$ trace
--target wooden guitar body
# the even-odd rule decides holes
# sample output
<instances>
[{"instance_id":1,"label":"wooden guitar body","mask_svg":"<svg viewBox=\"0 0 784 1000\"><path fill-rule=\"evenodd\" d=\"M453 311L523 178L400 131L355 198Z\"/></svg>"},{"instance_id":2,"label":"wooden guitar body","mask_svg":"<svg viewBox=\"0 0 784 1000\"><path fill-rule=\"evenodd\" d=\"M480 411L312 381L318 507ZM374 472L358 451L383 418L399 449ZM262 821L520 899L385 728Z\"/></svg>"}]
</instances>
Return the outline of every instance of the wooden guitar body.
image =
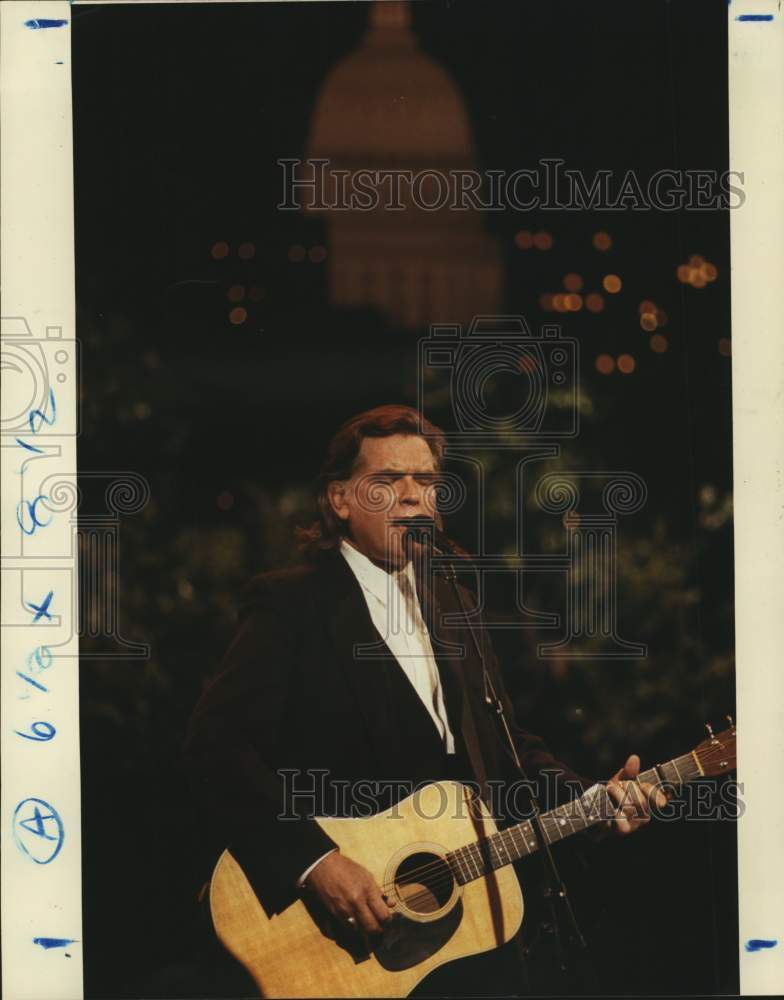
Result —
<instances>
[{"instance_id":1,"label":"wooden guitar body","mask_svg":"<svg viewBox=\"0 0 784 1000\"><path fill-rule=\"evenodd\" d=\"M263 997L405 997L434 968L452 960L496 948L513 938L523 919L523 897L512 866L488 872L485 876L461 885L443 859L446 854L473 842L483 842L497 830L484 805L459 783L441 782L428 785L386 812L364 819L321 819L317 821L347 856L368 868L382 888L397 900L393 922L368 955L356 931L337 925L306 895L281 912L268 917L235 858L226 850L217 862L210 888L210 906L216 933L225 947L250 973Z\"/></svg>"}]
</instances>

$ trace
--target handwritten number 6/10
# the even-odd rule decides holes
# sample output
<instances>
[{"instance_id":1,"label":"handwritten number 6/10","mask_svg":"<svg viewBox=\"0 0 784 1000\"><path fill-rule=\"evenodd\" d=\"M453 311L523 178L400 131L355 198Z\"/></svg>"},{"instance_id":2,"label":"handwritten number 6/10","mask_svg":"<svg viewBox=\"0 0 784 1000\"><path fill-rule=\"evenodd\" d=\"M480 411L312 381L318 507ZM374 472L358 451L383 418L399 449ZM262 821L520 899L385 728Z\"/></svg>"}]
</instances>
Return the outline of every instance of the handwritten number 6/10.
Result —
<instances>
[{"instance_id":1,"label":"handwritten number 6/10","mask_svg":"<svg viewBox=\"0 0 784 1000\"><path fill-rule=\"evenodd\" d=\"M45 742L50 740L56 735L56 728L48 722L39 720L32 723L30 727L30 733L26 733L15 729L16 734L26 739L38 742Z\"/></svg>"}]
</instances>

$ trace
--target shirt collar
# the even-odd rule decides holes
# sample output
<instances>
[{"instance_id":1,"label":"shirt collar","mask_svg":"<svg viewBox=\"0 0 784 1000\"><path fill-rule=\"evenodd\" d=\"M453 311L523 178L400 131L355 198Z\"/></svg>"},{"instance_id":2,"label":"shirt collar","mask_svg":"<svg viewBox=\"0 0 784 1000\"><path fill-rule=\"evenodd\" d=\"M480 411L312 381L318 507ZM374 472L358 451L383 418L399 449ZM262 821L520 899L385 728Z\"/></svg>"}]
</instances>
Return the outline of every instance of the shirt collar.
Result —
<instances>
[{"instance_id":1,"label":"shirt collar","mask_svg":"<svg viewBox=\"0 0 784 1000\"><path fill-rule=\"evenodd\" d=\"M341 540L340 551L360 584L364 588L380 601L386 604L389 597L389 589L391 581L400 586L400 577L405 575L410 583L413 593L416 593L413 565L410 561L404 569L390 573L380 567L348 542Z\"/></svg>"}]
</instances>

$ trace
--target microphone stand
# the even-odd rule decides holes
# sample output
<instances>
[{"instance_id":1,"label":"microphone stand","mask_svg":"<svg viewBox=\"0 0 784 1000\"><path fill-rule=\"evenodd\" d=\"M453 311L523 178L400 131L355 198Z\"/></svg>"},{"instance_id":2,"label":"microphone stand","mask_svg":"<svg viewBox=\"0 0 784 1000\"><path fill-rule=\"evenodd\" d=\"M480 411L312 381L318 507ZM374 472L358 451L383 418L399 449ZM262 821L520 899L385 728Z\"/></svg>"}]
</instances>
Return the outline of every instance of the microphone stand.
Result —
<instances>
[{"instance_id":1,"label":"microphone stand","mask_svg":"<svg viewBox=\"0 0 784 1000\"><path fill-rule=\"evenodd\" d=\"M441 574L450 586L466 625L474 649L482 667L484 699L485 705L499 723L516 769L526 784L533 812L532 825L544 857L549 884L543 887L543 899L551 914L552 928L560 958L562 974L569 972L567 951L559 935L558 902L562 908L579 954L584 961L588 961L588 946L581 931L563 880L544 831L541 819L542 813L535 785L529 778L517 751L503 705L494 688L476 632L459 587L454 562L467 557L458 553L451 542L432 520L416 517L409 519L405 540L426 541L422 546L431 565L433 553L446 561L441 570ZM521 948L522 954L526 956L526 949Z\"/></svg>"}]
</instances>

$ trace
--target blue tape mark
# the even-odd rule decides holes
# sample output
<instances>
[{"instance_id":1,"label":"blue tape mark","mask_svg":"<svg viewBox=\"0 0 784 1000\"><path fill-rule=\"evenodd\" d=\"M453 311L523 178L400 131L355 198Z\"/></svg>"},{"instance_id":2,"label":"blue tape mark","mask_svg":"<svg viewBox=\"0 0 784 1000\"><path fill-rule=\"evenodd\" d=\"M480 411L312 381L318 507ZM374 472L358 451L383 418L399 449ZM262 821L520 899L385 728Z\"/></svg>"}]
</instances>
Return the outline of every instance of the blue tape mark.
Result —
<instances>
[{"instance_id":1,"label":"blue tape mark","mask_svg":"<svg viewBox=\"0 0 784 1000\"><path fill-rule=\"evenodd\" d=\"M65 19L58 19L38 18L36 19L31 19L24 22L25 26L33 30L62 27L69 22Z\"/></svg>"},{"instance_id":2,"label":"blue tape mark","mask_svg":"<svg viewBox=\"0 0 784 1000\"><path fill-rule=\"evenodd\" d=\"M745 950L748 952L755 952L764 949L769 949L775 947L779 942L775 939L749 939L745 944Z\"/></svg>"},{"instance_id":3,"label":"blue tape mark","mask_svg":"<svg viewBox=\"0 0 784 1000\"><path fill-rule=\"evenodd\" d=\"M772 21L775 17L771 14L745 14L741 15L737 15L735 19L737 21L759 22Z\"/></svg>"},{"instance_id":4,"label":"blue tape mark","mask_svg":"<svg viewBox=\"0 0 784 1000\"><path fill-rule=\"evenodd\" d=\"M47 950L53 948L64 947L75 942L79 939L52 938L48 937L33 937L33 943L38 945Z\"/></svg>"}]
</instances>

